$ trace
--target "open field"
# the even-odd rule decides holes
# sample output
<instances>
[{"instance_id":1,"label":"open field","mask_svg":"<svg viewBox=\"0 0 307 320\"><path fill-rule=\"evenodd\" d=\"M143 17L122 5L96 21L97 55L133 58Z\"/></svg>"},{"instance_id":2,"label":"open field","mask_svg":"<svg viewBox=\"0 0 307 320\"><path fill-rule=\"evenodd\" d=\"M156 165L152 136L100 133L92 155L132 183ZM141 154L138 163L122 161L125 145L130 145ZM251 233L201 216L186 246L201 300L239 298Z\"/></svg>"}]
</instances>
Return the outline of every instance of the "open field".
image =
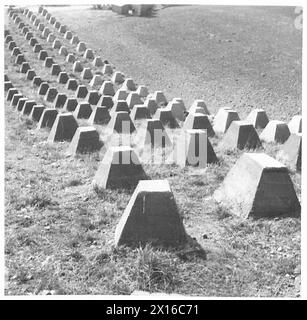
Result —
<instances>
[{"instance_id":1,"label":"open field","mask_svg":"<svg viewBox=\"0 0 307 320\"><path fill-rule=\"evenodd\" d=\"M167 249L148 246L144 248L114 248L114 234L115 228L134 190L109 190L96 194L90 185L105 150L73 158L66 155L69 142L47 144L48 130L36 130L36 123L19 113L5 101L5 225L6 295L61 294L130 294L135 290L209 296L282 296L295 297L299 295L300 257L300 219L287 217L243 221L229 214L226 208L221 207L212 199L212 195L243 151L226 152L219 147L220 136L210 139L220 161L204 170L189 167L182 169L175 165L143 165L151 179L165 179L169 181L190 239L189 248ZM272 8L179 6L163 9L153 18L124 17L100 10L63 9L49 6L47 10L73 31L97 53L139 84L147 85L150 91L162 90L168 98L182 97L188 107L195 99L204 99L213 115L222 106L231 105L243 119L252 108L264 108L270 119L289 121L294 114L301 113L301 32L293 26L294 8ZM70 94L42 65L14 23L6 17L6 26L36 72L61 92ZM5 45L5 71L12 82L24 95L48 106L53 106L37 96L37 89L31 88ZM63 68L72 74L71 66L33 28L35 35L43 46ZM274 157L282 145L264 144L259 150ZM299 199L301 195L301 175L291 171L291 177ZM74 47L61 38L70 52L75 52ZM102 141L104 127L97 125ZM89 84L74 74L80 83ZM84 58L83 64L91 66ZM20 14L23 21L28 19Z\"/></svg>"}]
</instances>

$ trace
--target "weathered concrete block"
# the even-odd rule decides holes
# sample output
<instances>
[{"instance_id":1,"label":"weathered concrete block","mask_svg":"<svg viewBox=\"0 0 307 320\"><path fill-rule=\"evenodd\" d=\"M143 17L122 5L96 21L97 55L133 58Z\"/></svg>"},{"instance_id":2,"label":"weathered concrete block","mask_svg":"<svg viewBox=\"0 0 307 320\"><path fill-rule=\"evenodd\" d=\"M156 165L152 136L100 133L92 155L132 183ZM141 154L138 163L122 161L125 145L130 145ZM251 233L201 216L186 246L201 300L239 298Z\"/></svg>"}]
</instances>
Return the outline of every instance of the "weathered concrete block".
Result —
<instances>
[{"instance_id":1,"label":"weathered concrete block","mask_svg":"<svg viewBox=\"0 0 307 320\"><path fill-rule=\"evenodd\" d=\"M21 112L24 115L30 115L31 112L33 108L36 104L37 103L33 100L27 100L24 104L24 105Z\"/></svg>"},{"instance_id":2,"label":"weathered concrete block","mask_svg":"<svg viewBox=\"0 0 307 320\"><path fill-rule=\"evenodd\" d=\"M65 34L67 30L67 26L65 25L61 25L59 29L59 32L63 34Z\"/></svg>"},{"instance_id":3,"label":"weathered concrete block","mask_svg":"<svg viewBox=\"0 0 307 320\"><path fill-rule=\"evenodd\" d=\"M268 142L283 143L289 138L290 134L290 132L287 124L284 122L276 120L271 120L264 129L260 135L260 139L263 141Z\"/></svg>"},{"instance_id":4,"label":"weathered concrete block","mask_svg":"<svg viewBox=\"0 0 307 320\"><path fill-rule=\"evenodd\" d=\"M42 49L43 50L41 45L38 43L36 43L33 48L33 52L35 53L39 53Z\"/></svg>"},{"instance_id":5,"label":"weathered concrete block","mask_svg":"<svg viewBox=\"0 0 307 320\"><path fill-rule=\"evenodd\" d=\"M48 54L46 50L41 50L38 55L38 59L44 61L48 56Z\"/></svg>"},{"instance_id":6,"label":"weathered concrete block","mask_svg":"<svg viewBox=\"0 0 307 320\"><path fill-rule=\"evenodd\" d=\"M258 128L262 129L265 128L269 121L266 112L262 109L256 109L252 110L248 116L247 115L246 121L251 123L254 127L258 129Z\"/></svg>"},{"instance_id":7,"label":"weathered concrete block","mask_svg":"<svg viewBox=\"0 0 307 320\"><path fill-rule=\"evenodd\" d=\"M32 86L40 86L43 81L39 76L35 76L32 81Z\"/></svg>"},{"instance_id":8,"label":"weathered concrete block","mask_svg":"<svg viewBox=\"0 0 307 320\"><path fill-rule=\"evenodd\" d=\"M23 54L22 53L19 47L15 47L12 51L11 56L18 56L19 54Z\"/></svg>"},{"instance_id":9,"label":"weathered concrete block","mask_svg":"<svg viewBox=\"0 0 307 320\"><path fill-rule=\"evenodd\" d=\"M25 36L25 40L29 40L33 37L33 33L31 32L27 32Z\"/></svg>"},{"instance_id":10,"label":"weathered concrete block","mask_svg":"<svg viewBox=\"0 0 307 320\"><path fill-rule=\"evenodd\" d=\"M111 81L104 81L99 91L99 92L101 95L105 95L114 96L115 92L113 84Z\"/></svg>"},{"instance_id":11,"label":"weathered concrete block","mask_svg":"<svg viewBox=\"0 0 307 320\"><path fill-rule=\"evenodd\" d=\"M21 22L18 24L18 28L22 30L23 27L26 25L23 22ZM5 34L5 37L7 36L7 34ZM8 33L9 34L9 33Z\"/></svg>"},{"instance_id":12,"label":"weathered concrete block","mask_svg":"<svg viewBox=\"0 0 307 320\"><path fill-rule=\"evenodd\" d=\"M136 86L133 79L131 78L126 78L121 87L121 90L130 91L134 91L136 90Z\"/></svg>"},{"instance_id":13,"label":"weathered concrete block","mask_svg":"<svg viewBox=\"0 0 307 320\"><path fill-rule=\"evenodd\" d=\"M192 129L202 129L202 130L206 129L207 131L208 136L211 137L215 135L215 133L212 127L208 117L207 115L200 113L189 113L184 123L183 127L185 130Z\"/></svg>"},{"instance_id":14,"label":"weathered concrete block","mask_svg":"<svg viewBox=\"0 0 307 320\"><path fill-rule=\"evenodd\" d=\"M40 119L45 108L45 106L43 105L34 105L30 114L30 118L34 121L39 122Z\"/></svg>"},{"instance_id":15,"label":"weathered concrete block","mask_svg":"<svg viewBox=\"0 0 307 320\"><path fill-rule=\"evenodd\" d=\"M37 128L39 129L47 127L48 128L52 128L53 125L58 114L58 110L54 108L46 108L44 109L39 121L38 126Z\"/></svg>"},{"instance_id":16,"label":"weathered concrete block","mask_svg":"<svg viewBox=\"0 0 307 320\"><path fill-rule=\"evenodd\" d=\"M124 82L124 75L119 71L115 71L117 72L114 72L111 78L111 80L114 84L116 83L120 84Z\"/></svg>"},{"instance_id":17,"label":"weathered concrete block","mask_svg":"<svg viewBox=\"0 0 307 320\"><path fill-rule=\"evenodd\" d=\"M125 90L119 89L115 92L115 93L113 97L113 101L115 102L119 100L126 100L129 94L130 93Z\"/></svg>"},{"instance_id":18,"label":"weathered concrete block","mask_svg":"<svg viewBox=\"0 0 307 320\"><path fill-rule=\"evenodd\" d=\"M66 31L65 35L64 36L65 39L70 40L71 40L73 36L71 31Z\"/></svg>"},{"instance_id":19,"label":"weathered concrete block","mask_svg":"<svg viewBox=\"0 0 307 320\"><path fill-rule=\"evenodd\" d=\"M75 54L68 54L66 58L66 62L73 63L77 60L76 59L74 55Z\"/></svg>"},{"instance_id":20,"label":"weathered concrete block","mask_svg":"<svg viewBox=\"0 0 307 320\"><path fill-rule=\"evenodd\" d=\"M45 28L45 25L43 23L39 23L37 27L37 30L43 32L44 28Z\"/></svg>"},{"instance_id":21,"label":"weathered concrete block","mask_svg":"<svg viewBox=\"0 0 307 320\"><path fill-rule=\"evenodd\" d=\"M52 16L53 17L50 17L49 21L51 25L54 25L56 22L56 18Z\"/></svg>"},{"instance_id":22,"label":"weathered concrete block","mask_svg":"<svg viewBox=\"0 0 307 320\"><path fill-rule=\"evenodd\" d=\"M111 65L109 64L104 64L102 71L103 74L111 75L113 73L113 69Z\"/></svg>"},{"instance_id":23,"label":"weathered concrete block","mask_svg":"<svg viewBox=\"0 0 307 320\"><path fill-rule=\"evenodd\" d=\"M107 107L103 106L97 106L92 112L90 117L88 121L90 123L88 124L95 125L93 124L102 125L107 124L110 120L111 118Z\"/></svg>"},{"instance_id":24,"label":"weathered concrete block","mask_svg":"<svg viewBox=\"0 0 307 320\"><path fill-rule=\"evenodd\" d=\"M158 108L156 112L153 117L155 119L159 119L164 126L168 126L171 128L178 128L179 126L178 122L177 121L170 110L166 110L162 108Z\"/></svg>"},{"instance_id":25,"label":"weathered concrete block","mask_svg":"<svg viewBox=\"0 0 307 320\"><path fill-rule=\"evenodd\" d=\"M181 101L173 99L173 100L169 102L165 108L166 110L170 110L172 113L175 119L180 120L178 121L183 121L185 120L185 116L184 111L185 113L186 109L183 103L183 101Z\"/></svg>"},{"instance_id":26,"label":"weathered concrete block","mask_svg":"<svg viewBox=\"0 0 307 320\"><path fill-rule=\"evenodd\" d=\"M26 74L26 78L27 80L31 80L31 82L36 75L35 71L33 69L29 69Z\"/></svg>"},{"instance_id":27,"label":"weathered concrete block","mask_svg":"<svg viewBox=\"0 0 307 320\"><path fill-rule=\"evenodd\" d=\"M261 143L257 132L252 124L246 121L233 121L228 129L221 142L221 147L227 150L236 149L244 150L242 149L255 149L261 147Z\"/></svg>"},{"instance_id":28,"label":"weathered concrete block","mask_svg":"<svg viewBox=\"0 0 307 320\"><path fill-rule=\"evenodd\" d=\"M45 27L42 32L42 36L45 38L49 37L48 36L51 32L49 28L47 27Z\"/></svg>"},{"instance_id":29,"label":"weathered concrete block","mask_svg":"<svg viewBox=\"0 0 307 320\"><path fill-rule=\"evenodd\" d=\"M77 106L73 113L76 119L89 119L90 115L91 115L92 111L91 105L87 102L80 102Z\"/></svg>"},{"instance_id":30,"label":"weathered concrete block","mask_svg":"<svg viewBox=\"0 0 307 320\"><path fill-rule=\"evenodd\" d=\"M11 88L13 88L13 85L11 81L5 81L4 84L4 90L7 91Z\"/></svg>"},{"instance_id":31,"label":"weathered concrete block","mask_svg":"<svg viewBox=\"0 0 307 320\"><path fill-rule=\"evenodd\" d=\"M78 104L78 102L76 98L74 98L68 97L66 101L64 106L64 110L68 112L73 112L76 108Z\"/></svg>"},{"instance_id":32,"label":"weathered concrete block","mask_svg":"<svg viewBox=\"0 0 307 320\"><path fill-rule=\"evenodd\" d=\"M134 106L131 111L130 116L133 121L135 120L146 119L150 119L151 117L150 113L147 107L142 104L138 104L140 105L134 105Z\"/></svg>"},{"instance_id":33,"label":"weathered concrete block","mask_svg":"<svg viewBox=\"0 0 307 320\"><path fill-rule=\"evenodd\" d=\"M23 27L21 33L25 35L28 31L29 33L29 28L30 27L27 26Z\"/></svg>"},{"instance_id":34,"label":"weathered concrete block","mask_svg":"<svg viewBox=\"0 0 307 320\"><path fill-rule=\"evenodd\" d=\"M59 73L58 76L57 82L61 84L66 84L68 82L69 78L68 74L66 73L68 72L63 72L63 71Z\"/></svg>"},{"instance_id":35,"label":"weathered concrete block","mask_svg":"<svg viewBox=\"0 0 307 320\"><path fill-rule=\"evenodd\" d=\"M76 49L77 52L80 53L84 52L86 49L86 44L83 42L79 42Z\"/></svg>"},{"instance_id":36,"label":"weathered concrete block","mask_svg":"<svg viewBox=\"0 0 307 320\"><path fill-rule=\"evenodd\" d=\"M153 99L151 99L147 97L144 102L144 106L146 106L148 108L151 115L155 114L156 110L157 112L158 106L155 100Z\"/></svg>"},{"instance_id":37,"label":"weathered concrete block","mask_svg":"<svg viewBox=\"0 0 307 320\"><path fill-rule=\"evenodd\" d=\"M83 57L86 59L94 59L95 57L92 49L89 48L88 47L84 53Z\"/></svg>"},{"instance_id":38,"label":"weathered concrete block","mask_svg":"<svg viewBox=\"0 0 307 320\"><path fill-rule=\"evenodd\" d=\"M282 149L278 152L277 157L277 159L284 163L292 169L300 172L301 170L302 147L302 133L292 133L282 147Z\"/></svg>"},{"instance_id":39,"label":"weathered concrete block","mask_svg":"<svg viewBox=\"0 0 307 320\"><path fill-rule=\"evenodd\" d=\"M55 99L54 107L57 108L63 108L67 99L67 95L63 93L58 93Z\"/></svg>"},{"instance_id":40,"label":"weathered concrete block","mask_svg":"<svg viewBox=\"0 0 307 320\"><path fill-rule=\"evenodd\" d=\"M20 65L24 62L26 62L26 60L23 54L19 54L19 56L18 54L15 60L15 64L19 64Z\"/></svg>"},{"instance_id":41,"label":"weathered concrete block","mask_svg":"<svg viewBox=\"0 0 307 320\"><path fill-rule=\"evenodd\" d=\"M89 85L92 87L99 86L101 86L102 85L104 81L102 77L99 75L94 75Z\"/></svg>"},{"instance_id":42,"label":"weathered concrete block","mask_svg":"<svg viewBox=\"0 0 307 320\"><path fill-rule=\"evenodd\" d=\"M13 50L16 46L17 48L16 42L14 41L10 41L8 45L8 49L11 50Z\"/></svg>"},{"instance_id":43,"label":"weathered concrete block","mask_svg":"<svg viewBox=\"0 0 307 320\"><path fill-rule=\"evenodd\" d=\"M69 55L68 54L68 50L65 46L61 46L59 50L59 54L65 56Z\"/></svg>"},{"instance_id":44,"label":"weathered concrete block","mask_svg":"<svg viewBox=\"0 0 307 320\"><path fill-rule=\"evenodd\" d=\"M61 23L58 21L56 21L54 25L55 28L58 29L61 27Z\"/></svg>"},{"instance_id":45,"label":"weathered concrete block","mask_svg":"<svg viewBox=\"0 0 307 320\"><path fill-rule=\"evenodd\" d=\"M41 22L41 20L37 18L33 21L35 22L32 24L36 27L38 27L38 26Z\"/></svg>"},{"instance_id":46,"label":"weathered concrete block","mask_svg":"<svg viewBox=\"0 0 307 320\"><path fill-rule=\"evenodd\" d=\"M13 41L13 37L11 35L7 35L5 38L5 43L9 44L9 43Z\"/></svg>"},{"instance_id":47,"label":"weathered concrete block","mask_svg":"<svg viewBox=\"0 0 307 320\"><path fill-rule=\"evenodd\" d=\"M140 140L140 145L145 148L145 147L156 148L164 148L172 145L171 141L165 129L160 120L156 119L149 119L147 120L146 121L145 130L140 131L138 135L138 136Z\"/></svg>"},{"instance_id":48,"label":"weathered concrete block","mask_svg":"<svg viewBox=\"0 0 307 320\"><path fill-rule=\"evenodd\" d=\"M90 68L84 68L81 74L81 78L87 80L89 80L93 78L93 76L92 72Z\"/></svg>"},{"instance_id":49,"label":"weathered concrete block","mask_svg":"<svg viewBox=\"0 0 307 320\"><path fill-rule=\"evenodd\" d=\"M110 147L107 151L99 166L92 183L93 187L98 190L105 189L131 188L137 184L139 180L148 179L141 165L136 154L132 148L127 146L121 146L119 147Z\"/></svg>"},{"instance_id":50,"label":"weathered concrete block","mask_svg":"<svg viewBox=\"0 0 307 320\"><path fill-rule=\"evenodd\" d=\"M132 109L135 105L142 104L143 104L143 102L140 96L135 92L131 92L127 95L129 96L126 98L127 103L129 108Z\"/></svg>"},{"instance_id":51,"label":"weathered concrete block","mask_svg":"<svg viewBox=\"0 0 307 320\"><path fill-rule=\"evenodd\" d=\"M91 63L96 67L100 67L104 65L104 64L101 57L99 56L97 56L93 59L95 60Z\"/></svg>"},{"instance_id":52,"label":"weathered concrete block","mask_svg":"<svg viewBox=\"0 0 307 320\"><path fill-rule=\"evenodd\" d=\"M88 90L86 86L84 85L79 85L76 91L75 96L77 98L85 98L87 95L88 94Z\"/></svg>"},{"instance_id":53,"label":"weathered concrete block","mask_svg":"<svg viewBox=\"0 0 307 320\"><path fill-rule=\"evenodd\" d=\"M82 72L83 68L83 66L81 62L79 61L75 61L73 67L73 72Z\"/></svg>"},{"instance_id":54,"label":"weathered concrete block","mask_svg":"<svg viewBox=\"0 0 307 320\"><path fill-rule=\"evenodd\" d=\"M55 39L53 42L52 48L55 49L60 49L62 45L60 40L59 39Z\"/></svg>"},{"instance_id":55,"label":"weathered concrete block","mask_svg":"<svg viewBox=\"0 0 307 320\"><path fill-rule=\"evenodd\" d=\"M98 101L98 106L104 106L108 108L109 109L111 109L112 108L114 104L111 96L102 95L100 98L99 103Z\"/></svg>"},{"instance_id":56,"label":"weathered concrete block","mask_svg":"<svg viewBox=\"0 0 307 320\"><path fill-rule=\"evenodd\" d=\"M174 197L167 180L148 180L139 182L116 228L115 235L115 245L139 246L148 243L155 245L172 246L183 245L187 240L187 236Z\"/></svg>"},{"instance_id":57,"label":"weathered concrete block","mask_svg":"<svg viewBox=\"0 0 307 320\"><path fill-rule=\"evenodd\" d=\"M6 101L11 101L11 100L15 94L19 93L19 91L15 88L10 88L7 93L6 97Z\"/></svg>"},{"instance_id":58,"label":"weathered concrete block","mask_svg":"<svg viewBox=\"0 0 307 320\"><path fill-rule=\"evenodd\" d=\"M70 43L73 44L78 44L80 41L78 37L78 36L75 35L71 38Z\"/></svg>"},{"instance_id":59,"label":"weathered concrete block","mask_svg":"<svg viewBox=\"0 0 307 320\"><path fill-rule=\"evenodd\" d=\"M100 93L99 95L98 91L94 90L90 90L89 92L88 90L88 93L86 97L86 101L90 104L93 105L97 105L100 99Z\"/></svg>"},{"instance_id":60,"label":"weathered concrete block","mask_svg":"<svg viewBox=\"0 0 307 320\"><path fill-rule=\"evenodd\" d=\"M128 113L126 112L116 112L112 113L109 114L111 114L111 118L106 129L106 131L111 132L116 132L120 134L130 134L136 130L136 129Z\"/></svg>"},{"instance_id":61,"label":"weathered concrete block","mask_svg":"<svg viewBox=\"0 0 307 320\"><path fill-rule=\"evenodd\" d=\"M196 113L197 110L197 113L201 113L205 114L210 115L210 113L204 100L198 99L194 101L192 105L189 109L188 112L191 113ZM201 112L199 108L203 109L202 110Z\"/></svg>"},{"instance_id":62,"label":"weathered concrete block","mask_svg":"<svg viewBox=\"0 0 307 320\"><path fill-rule=\"evenodd\" d=\"M217 162L218 160L211 144L208 138L207 132L206 130L191 129L187 130L183 130L180 136L177 146L176 161L178 165L182 167L189 166L196 166L201 168L205 168L209 164Z\"/></svg>"},{"instance_id":63,"label":"weathered concrete block","mask_svg":"<svg viewBox=\"0 0 307 320\"><path fill-rule=\"evenodd\" d=\"M73 91L77 90L78 86L78 83L76 79L72 79L72 78L68 80L66 84L66 88L70 90L74 90Z\"/></svg>"},{"instance_id":64,"label":"weathered concrete block","mask_svg":"<svg viewBox=\"0 0 307 320\"><path fill-rule=\"evenodd\" d=\"M53 43L54 42L56 38L54 34L53 33L49 33L48 37L47 38L47 42Z\"/></svg>"},{"instance_id":65,"label":"weathered concrete block","mask_svg":"<svg viewBox=\"0 0 307 320\"><path fill-rule=\"evenodd\" d=\"M300 115L295 115L288 124L288 127L290 131L290 133L294 133L297 134L302 132L302 116Z\"/></svg>"},{"instance_id":66,"label":"weathered concrete block","mask_svg":"<svg viewBox=\"0 0 307 320\"><path fill-rule=\"evenodd\" d=\"M28 62L23 62L20 68L20 73L27 73L27 71L31 69L31 68Z\"/></svg>"},{"instance_id":67,"label":"weathered concrete block","mask_svg":"<svg viewBox=\"0 0 307 320\"><path fill-rule=\"evenodd\" d=\"M235 121L240 120L239 116L237 112L231 109L227 108L220 108L214 119L213 124L214 122L213 129L215 132L216 133L225 133L229 127L232 121Z\"/></svg>"},{"instance_id":68,"label":"weathered concrete block","mask_svg":"<svg viewBox=\"0 0 307 320\"><path fill-rule=\"evenodd\" d=\"M71 155L75 155L79 153L87 153L95 151L100 149L101 145L101 143L99 140L99 135L97 131L94 127L89 126L87 127L79 127L76 131L69 146L67 153Z\"/></svg>"},{"instance_id":69,"label":"weathered concrete block","mask_svg":"<svg viewBox=\"0 0 307 320\"><path fill-rule=\"evenodd\" d=\"M59 76L58 75L60 74L61 70L61 69L60 65L53 63L51 67L51 75Z\"/></svg>"},{"instance_id":70,"label":"weathered concrete block","mask_svg":"<svg viewBox=\"0 0 307 320\"><path fill-rule=\"evenodd\" d=\"M51 129L50 133L48 137L48 142L65 141L71 141L78 127L78 124L74 116L70 113L59 113L56 118L54 123Z\"/></svg>"},{"instance_id":71,"label":"weathered concrete block","mask_svg":"<svg viewBox=\"0 0 307 320\"><path fill-rule=\"evenodd\" d=\"M22 111L23 108L26 101L28 101L28 98L20 98L17 104L16 110L17 109L18 111Z\"/></svg>"},{"instance_id":72,"label":"weathered concrete block","mask_svg":"<svg viewBox=\"0 0 307 320\"><path fill-rule=\"evenodd\" d=\"M45 67L50 68L54 65L52 64L55 64L52 57L46 57L43 64L44 66Z\"/></svg>"},{"instance_id":73,"label":"weathered concrete block","mask_svg":"<svg viewBox=\"0 0 307 320\"><path fill-rule=\"evenodd\" d=\"M58 94L58 90L54 87L50 87L47 92L44 98L45 101L53 102L56 98Z\"/></svg>"},{"instance_id":74,"label":"weathered concrete block","mask_svg":"<svg viewBox=\"0 0 307 320\"><path fill-rule=\"evenodd\" d=\"M146 86L142 85L141 85L137 87L136 93L141 97L146 98L149 94L148 88Z\"/></svg>"},{"instance_id":75,"label":"weathered concrete block","mask_svg":"<svg viewBox=\"0 0 307 320\"><path fill-rule=\"evenodd\" d=\"M162 91L156 91L148 96L150 99L154 99L159 106L164 105L166 105L168 103L167 99Z\"/></svg>"},{"instance_id":76,"label":"weathered concrete block","mask_svg":"<svg viewBox=\"0 0 307 320\"><path fill-rule=\"evenodd\" d=\"M126 101L122 100L117 100L119 101L116 101L110 111L111 115L112 114L116 112L123 112L121 111L125 112L130 113L130 110Z\"/></svg>"},{"instance_id":77,"label":"weathered concrete block","mask_svg":"<svg viewBox=\"0 0 307 320\"><path fill-rule=\"evenodd\" d=\"M213 196L216 200L226 206L231 213L246 218L250 216L255 217L269 217L283 215L297 215L300 211L300 204L298 200L286 167L279 162L264 153L244 153L228 173L221 186L215 192Z\"/></svg>"},{"instance_id":78,"label":"weathered concrete block","mask_svg":"<svg viewBox=\"0 0 307 320\"><path fill-rule=\"evenodd\" d=\"M49 84L46 82L42 82L39 87L38 91L38 95L45 95L47 92L49 88Z\"/></svg>"},{"instance_id":79,"label":"weathered concrete block","mask_svg":"<svg viewBox=\"0 0 307 320\"><path fill-rule=\"evenodd\" d=\"M10 106L14 107L15 105L16 107L18 102L22 97L23 99L23 95L21 93L18 93L14 94L11 100Z\"/></svg>"},{"instance_id":80,"label":"weathered concrete block","mask_svg":"<svg viewBox=\"0 0 307 320\"><path fill-rule=\"evenodd\" d=\"M33 47L37 44L38 44L38 42L36 38L32 37L29 41L29 45Z\"/></svg>"}]
</instances>

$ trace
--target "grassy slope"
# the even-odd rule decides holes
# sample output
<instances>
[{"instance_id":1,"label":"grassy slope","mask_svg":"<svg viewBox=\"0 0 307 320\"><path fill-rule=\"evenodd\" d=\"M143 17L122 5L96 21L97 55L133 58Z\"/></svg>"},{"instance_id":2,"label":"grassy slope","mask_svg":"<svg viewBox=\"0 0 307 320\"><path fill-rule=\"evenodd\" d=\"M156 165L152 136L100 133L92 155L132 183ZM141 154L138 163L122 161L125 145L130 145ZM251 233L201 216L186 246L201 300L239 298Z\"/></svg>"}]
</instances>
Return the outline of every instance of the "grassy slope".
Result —
<instances>
[{"instance_id":1,"label":"grassy slope","mask_svg":"<svg viewBox=\"0 0 307 320\"><path fill-rule=\"evenodd\" d=\"M5 218L7 283L6 294L39 294L51 289L57 293L74 294L128 294L137 289L173 292L185 294L236 296L296 296L295 278L299 272L300 258L300 220L295 218L267 219L242 221L229 215L225 209L217 206L210 196L220 183L229 169L242 152L226 153L219 149L218 139L211 140L220 160L220 164L211 166L205 171L188 168L183 170L171 165L158 166L146 165L145 170L152 179L169 179L188 233L206 252L206 256L194 244L190 252L161 250L148 247L144 249L113 249L113 238L115 227L132 194L132 190L106 191L99 195L93 192L90 185L102 155L97 153L72 159L64 155L69 143L46 144L47 131L34 131L36 125L6 104L6 214ZM7 50L5 56L5 68L13 82L26 95L30 96L35 94L17 71ZM300 175L292 173L291 176L300 197ZM280 146L265 145L265 152L275 155ZM35 58L28 54L30 65L35 65ZM10 23L9 29L13 32L17 29ZM14 38L19 42L23 39L16 34ZM45 77L56 84L46 72ZM175 89L174 79L168 79ZM126 18L115 17L125 23ZM138 69L135 75L131 73L137 80ZM56 60L61 59L54 52Z\"/></svg>"}]
</instances>

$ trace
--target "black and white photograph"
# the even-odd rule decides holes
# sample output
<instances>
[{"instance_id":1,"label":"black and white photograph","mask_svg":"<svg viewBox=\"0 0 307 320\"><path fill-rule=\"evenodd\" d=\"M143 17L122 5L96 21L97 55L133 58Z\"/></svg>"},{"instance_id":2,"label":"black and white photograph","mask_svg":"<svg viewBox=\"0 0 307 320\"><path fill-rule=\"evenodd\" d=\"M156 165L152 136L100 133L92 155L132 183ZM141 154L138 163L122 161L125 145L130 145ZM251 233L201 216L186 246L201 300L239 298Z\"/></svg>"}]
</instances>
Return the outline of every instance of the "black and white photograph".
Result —
<instances>
[{"instance_id":1,"label":"black and white photograph","mask_svg":"<svg viewBox=\"0 0 307 320\"><path fill-rule=\"evenodd\" d=\"M3 195L3 295L7 298L48 299L56 297L129 297L134 300L155 299L215 298L220 299L302 299L301 281L302 257L301 236L302 205L302 113L303 8L300 3L282 1L278 4L236 3L140 3L130 4L45 1L25 1L18 3L3 4L4 52L4 79L2 127ZM184 307L174 307L166 312L184 314ZM125 314L114 306L106 315ZM197 306L192 306L188 312L197 314ZM138 310L133 316L142 318Z\"/></svg>"}]
</instances>

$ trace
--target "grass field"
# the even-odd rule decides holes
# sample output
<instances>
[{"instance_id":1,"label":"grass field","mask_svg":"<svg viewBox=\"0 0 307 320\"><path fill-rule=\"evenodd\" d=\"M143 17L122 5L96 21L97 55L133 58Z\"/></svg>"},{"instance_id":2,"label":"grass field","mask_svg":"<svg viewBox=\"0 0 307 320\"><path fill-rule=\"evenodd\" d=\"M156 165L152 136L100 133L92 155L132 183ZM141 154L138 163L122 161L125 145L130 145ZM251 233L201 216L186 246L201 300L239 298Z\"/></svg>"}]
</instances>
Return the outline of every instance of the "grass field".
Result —
<instances>
[{"instance_id":1,"label":"grass field","mask_svg":"<svg viewBox=\"0 0 307 320\"><path fill-rule=\"evenodd\" d=\"M188 248L168 249L148 246L134 249L114 247L114 234L115 228L134 190L106 190L98 195L91 187L91 183L105 150L72 158L65 155L69 142L46 144L48 130L36 130L36 123L20 114L5 101L5 223L6 295L59 294L129 294L136 290L210 296L282 296L295 297L299 295L300 257L300 219L287 217L241 221L211 199L212 195L243 151L226 152L219 147L220 136L211 140L220 162L203 170L192 168L181 169L175 165L144 165L145 172L153 179L167 179L170 183L187 231L191 238ZM270 119L288 120L295 114L301 113L301 62L302 32L294 28L294 8L178 6L161 10L155 18L123 17L108 11L72 8L47 7L49 11L60 21L67 25L98 54L107 59L119 70L134 78L137 83L147 85L151 91L163 90L168 98L182 97L188 107L194 99L203 99L208 102L208 108L214 114L219 107L230 105L244 118L252 108L264 107ZM42 65L12 21L6 18L5 25L33 68L61 92L69 93ZM15 86L28 97L47 105L19 72L9 51L5 47L5 71ZM63 68L72 73L71 66L34 30L35 35L43 46ZM294 172L290 172L299 200L301 192L301 176ZM264 144L264 152L274 157L282 145ZM75 52L72 45L62 39L70 52ZM102 140L104 127L98 126ZM88 83L75 74L79 82Z\"/></svg>"}]
</instances>

